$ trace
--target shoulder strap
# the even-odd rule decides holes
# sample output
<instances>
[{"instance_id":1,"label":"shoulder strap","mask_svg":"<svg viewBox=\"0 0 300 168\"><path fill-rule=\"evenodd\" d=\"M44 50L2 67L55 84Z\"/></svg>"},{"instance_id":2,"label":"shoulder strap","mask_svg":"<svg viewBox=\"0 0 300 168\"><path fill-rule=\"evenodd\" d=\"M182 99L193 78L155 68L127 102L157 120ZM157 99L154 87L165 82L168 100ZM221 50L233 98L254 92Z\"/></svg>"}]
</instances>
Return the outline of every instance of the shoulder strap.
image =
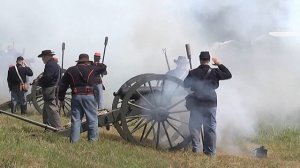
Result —
<instances>
[{"instance_id":1,"label":"shoulder strap","mask_svg":"<svg viewBox=\"0 0 300 168\"><path fill-rule=\"evenodd\" d=\"M87 83L87 79L85 79L83 75L78 66L76 66L77 69L80 75L84 81L85 82Z\"/></svg>"},{"instance_id":2,"label":"shoulder strap","mask_svg":"<svg viewBox=\"0 0 300 168\"><path fill-rule=\"evenodd\" d=\"M18 76L21 81L22 85L24 83L19 73L17 66L15 64L15 68Z\"/></svg>"}]
</instances>

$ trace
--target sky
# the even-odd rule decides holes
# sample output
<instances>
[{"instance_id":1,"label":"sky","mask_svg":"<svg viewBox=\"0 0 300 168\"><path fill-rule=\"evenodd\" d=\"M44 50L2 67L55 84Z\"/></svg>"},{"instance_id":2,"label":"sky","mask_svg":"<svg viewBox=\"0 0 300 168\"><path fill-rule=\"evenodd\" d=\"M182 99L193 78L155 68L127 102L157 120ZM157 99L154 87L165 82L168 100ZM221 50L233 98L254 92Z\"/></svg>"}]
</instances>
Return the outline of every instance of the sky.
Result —
<instances>
[{"instance_id":1,"label":"sky","mask_svg":"<svg viewBox=\"0 0 300 168\"><path fill-rule=\"evenodd\" d=\"M218 95L218 110L217 115L219 135L219 144L232 140L229 136L254 136L259 121L265 122L298 125L300 118L299 114L300 106L299 102L300 94L298 87L300 83L299 49L300 15L300 2L296 0L254 0L250 1L236 0L217 0L213 1L203 0L166 0L162 1L150 0L105 1L101 0L33 0L29 1L13 0L1 0L0 11L0 49L5 50L8 45L13 45L19 51L24 51L24 57L33 59L32 67L35 77L42 72L44 66L41 60L37 58L41 51L47 49L53 50L61 60L61 47L62 41L66 43L64 67L73 66L81 53L88 53L91 57L95 51L103 52L105 36L109 38L106 52L105 63L108 67L108 75L104 77L105 90L105 106L110 109L113 98L112 94L127 80L136 75L144 73L166 73L167 67L162 49L166 48L171 67L175 67L173 60L182 55L186 57L185 44L190 44L191 48L193 69L199 65L198 57L200 52L207 50L214 56L218 56L224 65L228 67L234 77L230 80L220 82L220 87L217 91ZM6 82L7 67L15 61L10 58L0 58L6 61L0 73L2 80L1 101L9 100L9 94ZM293 32L286 37L279 33L274 37L271 32Z\"/></svg>"}]
</instances>

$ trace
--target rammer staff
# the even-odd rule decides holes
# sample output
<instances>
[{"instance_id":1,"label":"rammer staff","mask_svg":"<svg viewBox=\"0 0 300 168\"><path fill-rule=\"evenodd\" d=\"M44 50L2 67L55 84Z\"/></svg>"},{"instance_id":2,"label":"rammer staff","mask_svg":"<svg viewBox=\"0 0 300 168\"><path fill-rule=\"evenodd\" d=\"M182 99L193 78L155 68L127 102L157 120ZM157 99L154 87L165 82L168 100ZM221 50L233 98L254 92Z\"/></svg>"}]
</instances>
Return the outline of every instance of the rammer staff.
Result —
<instances>
[{"instance_id":1,"label":"rammer staff","mask_svg":"<svg viewBox=\"0 0 300 168\"><path fill-rule=\"evenodd\" d=\"M187 55L188 61L189 59L190 69L192 69L191 56L190 49L190 45L189 44L185 44Z\"/></svg>"},{"instance_id":2,"label":"rammer staff","mask_svg":"<svg viewBox=\"0 0 300 168\"><path fill-rule=\"evenodd\" d=\"M170 70L170 68L168 59L166 51L166 48L162 49L163 52L165 57L168 69L169 72Z\"/></svg>"},{"instance_id":3,"label":"rammer staff","mask_svg":"<svg viewBox=\"0 0 300 168\"><path fill-rule=\"evenodd\" d=\"M62 64L61 69L63 69L63 65L64 57L65 46L65 42L63 42L62 45Z\"/></svg>"},{"instance_id":4,"label":"rammer staff","mask_svg":"<svg viewBox=\"0 0 300 168\"><path fill-rule=\"evenodd\" d=\"M103 54L102 63L104 63L105 53L106 52L106 48L108 41L108 37L105 37L104 48Z\"/></svg>"}]
</instances>

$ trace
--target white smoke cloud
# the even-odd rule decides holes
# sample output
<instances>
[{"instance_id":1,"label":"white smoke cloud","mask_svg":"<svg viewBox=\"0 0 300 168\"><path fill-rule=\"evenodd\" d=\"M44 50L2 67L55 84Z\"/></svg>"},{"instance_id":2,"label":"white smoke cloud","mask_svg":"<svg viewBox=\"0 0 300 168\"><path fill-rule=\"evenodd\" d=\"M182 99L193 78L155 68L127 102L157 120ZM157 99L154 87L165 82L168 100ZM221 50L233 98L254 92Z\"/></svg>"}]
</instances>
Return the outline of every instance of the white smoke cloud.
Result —
<instances>
[{"instance_id":1,"label":"white smoke cloud","mask_svg":"<svg viewBox=\"0 0 300 168\"><path fill-rule=\"evenodd\" d=\"M269 32L278 31L288 31L299 32L300 26L300 3L296 0L274 0L258 1L229 0L207 1L203 0L195 1L191 0L183 1L154 1L147 0L143 1L131 0L127 1L75 0L50 1L34 0L30 1L12 0L2 0L0 8L0 43L3 48L14 42L16 49L20 51L25 47L25 58L35 58L36 62L32 65L36 77L44 68L41 60L37 59L37 55L44 49L52 49L59 57L61 53L61 43L66 42L64 68L74 65L80 53L88 53L91 57L96 50L102 52L105 35L109 37L105 62L108 66L108 75L103 78L106 86L105 97L105 107L110 108L113 97L112 93L117 90L125 81L134 76L143 73L165 73L167 68L161 48L167 48L169 58L172 68L176 67L172 61L179 55L186 55L184 44L191 43L193 67L199 66L198 57L201 50L209 50L212 55L218 55L233 74L233 79L221 82L220 87L217 91L219 104L217 114L219 138L219 146L235 146L234 141L230 137L254 135L258 119L267 116L265 121L275 120L279 122L285 122L300 109L298 101L300 96L298 91L300 69L298 65L299 55L299 37L293 37L281 38L269 36ZM1 100L9 99L8 89L2 89ZM6 79L7 68L1 71L1 78ZM5 81L0 87L5 88ZM4 64L13 64L14 62Z\"/></svg>"}]
</instances>

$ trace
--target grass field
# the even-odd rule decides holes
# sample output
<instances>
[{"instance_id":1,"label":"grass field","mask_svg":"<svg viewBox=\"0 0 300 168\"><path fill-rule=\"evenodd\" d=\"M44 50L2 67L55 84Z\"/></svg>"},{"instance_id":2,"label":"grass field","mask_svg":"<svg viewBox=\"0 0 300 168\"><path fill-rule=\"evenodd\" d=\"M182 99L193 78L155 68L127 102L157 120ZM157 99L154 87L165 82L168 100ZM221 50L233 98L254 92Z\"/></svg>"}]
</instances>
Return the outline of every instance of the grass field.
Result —
<instances>
[{"instance_id":1,"label":"grass field","mask_svg":"<svg viewBox=\"0 0 300 168\"><path fill-rule=\"evenodd\" d=\"M189 151L179 151L175 152L161 151L149 148L134 145L123 140L114 129L107 131L103 128L100 129L101 138L98 142L92 143L87 142L86 138L86 134L82 134L81 141L76 144L70 144L67 137L63 137L51 132L44 133L43 129L33 125L28 124L13 118L0 114L0 167L95 167L102 167L106 168L123 167L133 168L142 167L214 167L292 167L290 168L300 167L300 132L299 128L276 128L270 127L262 128L257 136L249 141L254 144L264 144L268 150L268 157L263 159L256 158L250 154L236 156L220 151L216 157L210 158L201 154L196 155ZM37 120L42 120L40 115L28 116Z\"/></svg>"}]
</instances>

